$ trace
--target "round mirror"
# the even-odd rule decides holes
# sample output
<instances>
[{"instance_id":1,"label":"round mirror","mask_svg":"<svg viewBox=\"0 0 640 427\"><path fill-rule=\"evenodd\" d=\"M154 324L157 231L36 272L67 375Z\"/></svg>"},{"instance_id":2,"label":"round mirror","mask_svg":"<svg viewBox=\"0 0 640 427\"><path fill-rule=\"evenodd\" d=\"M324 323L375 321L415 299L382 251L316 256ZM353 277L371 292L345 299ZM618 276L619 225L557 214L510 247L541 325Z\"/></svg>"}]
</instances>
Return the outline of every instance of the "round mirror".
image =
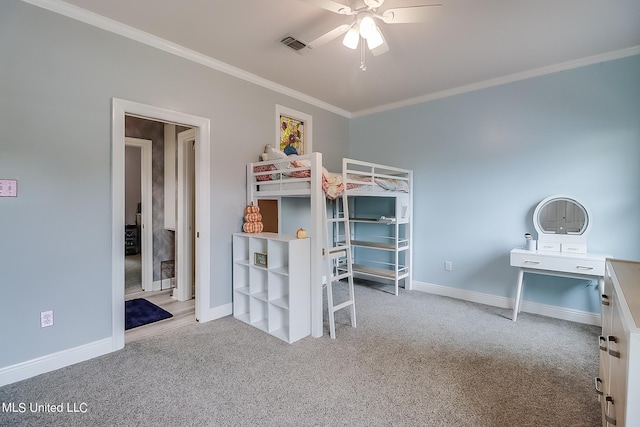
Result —
<instances>
[{"instance_id":1,"label":"round mirror","mask_svg":"<svg viewBox=\"0 0 640 427\"><path fill-rule=\"evenodd\" d=\"M536 208L534 215L534 225L539 233L548 234L577 235L585 235L590 225L589 216L585 207L575 199L567 196L552 196L542 201Z\"/></svg>"}]
</instances>

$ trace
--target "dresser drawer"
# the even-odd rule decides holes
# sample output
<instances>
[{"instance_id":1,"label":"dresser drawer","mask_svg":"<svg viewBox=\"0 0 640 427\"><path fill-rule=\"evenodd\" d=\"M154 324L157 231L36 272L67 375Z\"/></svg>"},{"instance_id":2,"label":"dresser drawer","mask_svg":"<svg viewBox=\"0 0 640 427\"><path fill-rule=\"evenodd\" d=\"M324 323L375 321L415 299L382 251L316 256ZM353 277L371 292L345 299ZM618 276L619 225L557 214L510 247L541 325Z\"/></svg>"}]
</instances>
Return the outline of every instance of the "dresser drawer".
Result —
<instances>
[{"instance_id":1,"label":"dresser drawer","mask_svg":"<svg viewBox=\"0 0 640 427\"><path fill-rule=\"evenodd\" d=\"M558 242L552 242L538 241L537 248L538 250L543 251L560 252L561 250L561 244Z\"/></svg>"},{"instance_id":2,"label":"dresser drawer","mask_svg":"<svg viewBox=\"0 0 640 427\"><path fill-rule=\"evenodd\" d=\"M561 252L572 253L579 253L583 254L587 253L587 245L585 244L573 243L562 243L561 246Z\"/></svg>"},{"instance_id":3,"label":"dresser drawer","mask_svg":"<svg viewBox=\"0 0 640 427\"><path fill-rule=\"evenodd\" d=\"M605 267L604 259L600 260L585 258L586 259L557 256L546 256L533 251L527 252L523 251L520 253L511 253L511 265L518 267L546 270L588 275L603 276Z\"/></svg>"}]
</instances>

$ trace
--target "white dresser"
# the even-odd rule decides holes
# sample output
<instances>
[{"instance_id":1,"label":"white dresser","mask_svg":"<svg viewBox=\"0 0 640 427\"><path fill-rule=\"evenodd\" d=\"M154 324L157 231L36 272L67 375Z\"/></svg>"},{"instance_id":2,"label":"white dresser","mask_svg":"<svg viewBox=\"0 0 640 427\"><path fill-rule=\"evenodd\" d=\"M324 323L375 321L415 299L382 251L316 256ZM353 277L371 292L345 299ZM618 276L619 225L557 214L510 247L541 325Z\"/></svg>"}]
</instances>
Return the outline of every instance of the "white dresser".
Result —
<instances>
[{"instance_id":1,"label":"white dresser","mask_svg":"<svg viewBox=\"0 0 640 427\"><path fill-rule=\"evenodd\" d=\"M602 297L602 334L599 338L600 358L599 376L595 381L595 386L602 408L602 427L629 427L640 426L640 262L610 260L606 262L605 287Z\"/></svg>"},{"instance_id":2,"label":"white dresser","mask_svg":"<svg viewBox=\"0 0 640 427\"><path fill-rule=\"evenodd\" d=\"M566 277L574 278L597 279L601 295L604 288L605 261L608 255L589 253L575 253L529 250L515 247L510 254L510 266L519 267L517 283L517 288L512 320L516 322L518 313L520 312L524 281L524 273L530 273Z\"/></svg>"}]
</instances>

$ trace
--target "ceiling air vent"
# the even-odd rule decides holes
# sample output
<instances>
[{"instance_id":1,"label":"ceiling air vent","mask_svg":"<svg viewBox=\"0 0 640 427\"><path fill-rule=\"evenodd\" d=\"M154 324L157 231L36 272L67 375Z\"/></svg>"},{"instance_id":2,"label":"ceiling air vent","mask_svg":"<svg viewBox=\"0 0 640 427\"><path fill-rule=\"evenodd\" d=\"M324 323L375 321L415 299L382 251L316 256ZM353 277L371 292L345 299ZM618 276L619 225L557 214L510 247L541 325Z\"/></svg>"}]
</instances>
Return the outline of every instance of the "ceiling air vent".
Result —
<instances>
[{"instance_id":1,"label":"ceiling air vent","mask_svg":"<svg viewBox=\"0 0 640 427\"><path fill-rule=\"evenodd\" d=\"M286 46L299 53L303 53L305 49L306 47L307 49L307 44L291 36L285 36L281 41L282 44Z\"/></svg>"}]
</instances>

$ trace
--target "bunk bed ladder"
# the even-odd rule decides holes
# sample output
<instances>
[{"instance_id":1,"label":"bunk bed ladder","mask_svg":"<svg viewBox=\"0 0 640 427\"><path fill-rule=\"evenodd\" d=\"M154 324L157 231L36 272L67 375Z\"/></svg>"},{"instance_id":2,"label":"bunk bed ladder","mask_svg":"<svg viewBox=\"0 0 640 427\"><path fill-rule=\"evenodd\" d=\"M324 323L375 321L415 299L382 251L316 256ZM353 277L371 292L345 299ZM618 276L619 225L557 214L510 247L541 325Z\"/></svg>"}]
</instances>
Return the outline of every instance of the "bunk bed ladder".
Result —
<instances>
[{"instance_id":1,"label":"bunk bed ladder","mask_svg":"<svg viewBox=\"0 0 640 427\"><path fill-rule=\"evenodd\" d=\"M345 308L350 308L351 323L352 327L356 327L356 321L351 244L347 197L344 194L340 201L334 201L333 217L328 219L326 198L324 198L324 207L323 211L324 221L324 231L325 243L323 251L325 262L326 286L330 336L335 339L335 312ZM347 278L348 292L348 299L334 306L333 286L344 285ZM338 203L342 203L342 211L338 208Z\"/></svg>"}]
</instances>

